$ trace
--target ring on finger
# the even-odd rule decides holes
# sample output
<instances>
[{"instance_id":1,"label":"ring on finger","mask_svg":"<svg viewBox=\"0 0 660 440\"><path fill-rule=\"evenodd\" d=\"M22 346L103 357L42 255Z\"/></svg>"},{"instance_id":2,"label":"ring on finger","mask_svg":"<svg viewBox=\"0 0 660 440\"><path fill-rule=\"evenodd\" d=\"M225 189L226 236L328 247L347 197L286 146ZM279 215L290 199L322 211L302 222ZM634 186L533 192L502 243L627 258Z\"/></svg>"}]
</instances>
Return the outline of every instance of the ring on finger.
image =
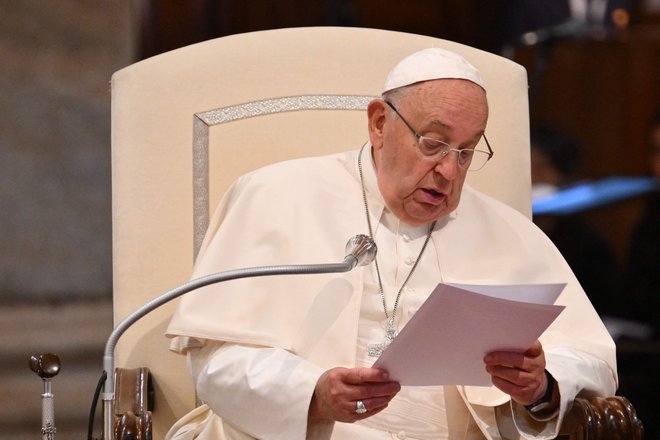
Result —
<instances>
[{"instance_id":1,"label":"ring on finger","mask_svg":"<svg viewBox=\"0 0 660 440\"><path fill-rule=\"evenodd\" d=\"M363 401L362 400L358 400L357 402L356 400L356 406L355 413L358 414L363 414L367 412L367 409Z\"/></svg>"}]
</instances>

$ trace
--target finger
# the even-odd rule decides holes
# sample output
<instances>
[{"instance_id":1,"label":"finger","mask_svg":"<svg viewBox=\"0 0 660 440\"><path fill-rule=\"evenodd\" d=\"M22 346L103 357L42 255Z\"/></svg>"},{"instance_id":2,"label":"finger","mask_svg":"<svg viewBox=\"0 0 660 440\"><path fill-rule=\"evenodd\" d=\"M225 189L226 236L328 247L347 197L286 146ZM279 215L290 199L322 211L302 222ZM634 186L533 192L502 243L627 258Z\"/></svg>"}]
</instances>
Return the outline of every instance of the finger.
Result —
<instances>
[{"instance_id":1,"label":"finger","mask_svg":"<svg viewBox=\"0 0 660 440\"><path fill-rule=\"evenodd\" d=\"M365 413L359 414L354 411L349 417L353 421L364 419L375 415L387 408L387 404L379 406L375 406L372 401L363 401L364 405L367 410Z\"/></svg>"},{"instance_id":2,"label":"finger","mask_svg":"<svg viewBox=\"0 0 660 440\"><path fill-rule=\"evenodd\" d=\"M492 383L502 391L508 394L515 400L521 403L526 404L533 402L544 392L547 385L545 370L540 370L532 372L528 372L518 369L501 366L487 366L486 369L491 375Z\"/></svg>"},{"instance_id":3,"label":"finger","mask_svg":"<svg viewBox=\"0 0 660 440\"><path fill-rule=\"evenodd\" d=\"M542 346L539 340L536 340L525 352L524 354L529 357L537 357L543 355L544 353Z\"/></svg>"},{"instance_id":4,"label":"finger","mask_svg":"<svg viewBox=\"0 0 660 440\"><path fill-rule=\"evenodd\" d=\"M386 371L373 368L354 368L345 370L344 381L347 383L356 385L368 382L385 382L389 381L389 376Z\"/></svg>"},{"instance_id":5,"label":"finger","mask_svg":"<svg viewBox=\"0 0 660 440\"><path fill-rule=\"evenodd\" d=\"M383 382L377 382L371 381L382 379L384 374L381 370L366 368L347 369L343 368L334 368L323 373L317 383L311 409L315 417L340 421L354 421L359 419L356 412L358 400L367 401L370 409L370 414L383 409L400 389L398 382L389 381ZM353 382L359 383L349 383L349 380Z\"/></svg>"},{"instance_id":6,"label":"finger","mask_svg":"<svg viewBox=\"0 0 660 440\"><path fill-rule=\"evenodd\" d=\"M369 409L366 413L359 415L359 419L361 419L373 416L377 414L387 408L388 404L380 407L372 409Z\"/></svg>"},{"instance_id":7,"label":"finger","mask_svg":"<svg viewBox=\"0 0 660 440\"><path fill-rule=\"evenodd\" d=\"M388 401L396 395L400 389L400 383L391 381L378 382L388 375L381 370L368 368L356 368L352 369L336 368L327 373L328 384L331 389L330 393L336 404L344 403L349 406L355 401L379 397L385 398Z\"/></svg>"},{"instance_id":8,"label":"finger","mask_svg":"<svg viewBox=\"0 0 660 440\"><path fill-rule=\"evenodd\" d=\"M487 366L505 366L518 368L522 368L525 364L525 359L526 357L524 353L509 352L503 351L489 353L483 360Z\"/></svg>"},{"instance_id":9,"label":"finger","mask_svg":"<svg viewBox=\"0 0 660 440\"><path fill-rule=\"evenodd\" d=\"M512 368L504 366L487 366L486 369L488 373L492 376L506 381L516 385L525 386L531 383L538 382L536 379L539 375L523 370L516 368Z\"/></svg>"},{"instance_id":10,"label":"finger","mask_svg":"<svg viewBox=\"0 0 660 440\"><path fill-rule=\"evenodd\" d=\"M393 396L385 397L381 396L377 397L361 399L365 405L369 412L373 413L376 410L380 410L388 406L389 402L392 400Z\"/></svg>"},{"instance_id":11,"label":"finger","mask_svg":"<svg viewBox=\"0 0 660 440\"><path fill-rule=\"evenodd\" d=\"M488 353L484 359L484 363L492 365L506 365L518 368L527 369L532 368L537 364L545 368L545 363L544 352L540 341L536 340L524 353L504 351L497 351Z\"/></svg>"},{"instance_id":12,"label":"finger","mask_svg":"<svg viewBox=\"0 0 660 440\"><path fill-rule=\"evenodd\" d=\"M545 392L545 388L542 383L533 382L523 385L515 384L506 380L496 376L492 376L492 384L505 393L510 395L514 401L527 405L537 400L539 396Z\"/></svg>"},{"instance_id":13,"label":"finger","mask_svg":"<svg viewBox=\"0 0 660 440\"><path fill-rule=\"evenodd\" d=\"M357 399L373 399L380 398L387 402L390 400L399 392L401 388L399 382L386 382L382 383L366 383L357 387L358 396Z\"/></svg>"},{"instance_id":14,"label":"finger","mask_svg":"<svg viewBox=\"0 0 660 440\"><path fill-rule=\"evenodd\" d=\"M492 384L503 392L509 395L515 399L513 400L518 400L522 396L531 391L532 390L526 390L526 388L512 383L504 379L497 377L492 377Z\"/></svg>"}]
</instances>

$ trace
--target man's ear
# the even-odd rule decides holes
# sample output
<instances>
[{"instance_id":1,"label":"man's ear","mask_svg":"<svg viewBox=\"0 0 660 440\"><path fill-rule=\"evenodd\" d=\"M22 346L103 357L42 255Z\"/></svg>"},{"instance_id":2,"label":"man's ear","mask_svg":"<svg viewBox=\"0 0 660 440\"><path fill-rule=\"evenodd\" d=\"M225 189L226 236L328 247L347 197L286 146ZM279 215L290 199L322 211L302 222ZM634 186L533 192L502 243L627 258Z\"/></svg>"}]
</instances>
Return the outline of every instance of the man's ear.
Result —
<instances>
[{"instance_id":1,"label":"man's ear","mask_svg":"<svg viewBox=\"0 0 660 440\"><path fill-rule=\"evenodd\" d=\"M369 137L372 147L377 150L381 148L383 143L383 131L385 122L386 108L386 103L381 99L375 99L370 102L367 108Z\"/></svg>"}]
</instances>

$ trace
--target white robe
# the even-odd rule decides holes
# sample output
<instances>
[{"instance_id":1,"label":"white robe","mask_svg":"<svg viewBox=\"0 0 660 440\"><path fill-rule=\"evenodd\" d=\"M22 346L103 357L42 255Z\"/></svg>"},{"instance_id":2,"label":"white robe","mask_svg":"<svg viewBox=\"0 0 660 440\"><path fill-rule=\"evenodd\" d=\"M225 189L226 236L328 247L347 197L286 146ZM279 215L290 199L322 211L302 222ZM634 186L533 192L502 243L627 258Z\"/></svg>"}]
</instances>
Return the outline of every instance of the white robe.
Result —
<instances>
[{"instance_id":1,"label":"white robe","mask_svg":"<svg viewBox=\"0 0 660 440\"><path fill-rule=\"evenodd\" d=\"M191 355L191 369L200 395L224 420L202 408L176 426L182 439L184 431L205 430L201 438L244 438L241 430L260 438L305 438L306 412L316 379L326 369L338 366L355 367L358 325L369 268L358 268L348 273L289 277L250 278L213 285L183 297L166 333L178 337L173 344ZM520 431L527 436L553 439L569 403L577 395L613 395L616 385L616 365L614 344L568 266L551 242L525 216L465 185L457 210L437 223L427 250L438 264L443 282L480 284L568 283L557 303L568 307L541 337L549 372L557 379L562 400L558 416L547 423L537 423L517 404L509 406ZM357 233L368 233L357 166L357 151L325 157L303 159L272 165L239 178L222 200L205 239L192 277L237 268L279 264L341 262L345 240ZM495 421L495 407L509 402L509 397L494 388L457 386L455 398L461 397L484 438L502 438ZM376 185L374 171L365 152L365 181L372 225L380 225L386 207ZM350 430L367 429L357 425L336 426L334 438L361 438ZM321 427L316 438L321 438L332 427ZM263 365L278 365L277 375ZM199 341L207 341L204 348L192 348ZM405 437L404 429L390 435ZM440 281L433 279L428 292ZM231 392L218 397L220 391ZM345 437L336 437L346 430Z\"/></svg>"}]
</instances>

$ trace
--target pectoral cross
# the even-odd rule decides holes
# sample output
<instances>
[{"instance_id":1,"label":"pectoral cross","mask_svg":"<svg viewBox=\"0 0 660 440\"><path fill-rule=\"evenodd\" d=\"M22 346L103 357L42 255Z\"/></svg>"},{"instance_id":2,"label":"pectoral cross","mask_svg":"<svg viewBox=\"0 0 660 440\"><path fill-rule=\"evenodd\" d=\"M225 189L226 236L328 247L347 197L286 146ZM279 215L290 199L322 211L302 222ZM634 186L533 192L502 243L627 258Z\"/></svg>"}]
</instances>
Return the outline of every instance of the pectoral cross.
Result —
<instances>
[{"instance_id":1,"label":"pectoral cross","mask_svg":"<svg viewBox=\"0 0 660 440\"><path fill-rule=\"evenodd\" d=\"M389 318L386 325L384 342L378 343L371 343L367 344L367 352L368 356L373 357L379 357L383 352L390 344L398 334L394 322L394 318Z\"/></svg>"}]
</instances>

